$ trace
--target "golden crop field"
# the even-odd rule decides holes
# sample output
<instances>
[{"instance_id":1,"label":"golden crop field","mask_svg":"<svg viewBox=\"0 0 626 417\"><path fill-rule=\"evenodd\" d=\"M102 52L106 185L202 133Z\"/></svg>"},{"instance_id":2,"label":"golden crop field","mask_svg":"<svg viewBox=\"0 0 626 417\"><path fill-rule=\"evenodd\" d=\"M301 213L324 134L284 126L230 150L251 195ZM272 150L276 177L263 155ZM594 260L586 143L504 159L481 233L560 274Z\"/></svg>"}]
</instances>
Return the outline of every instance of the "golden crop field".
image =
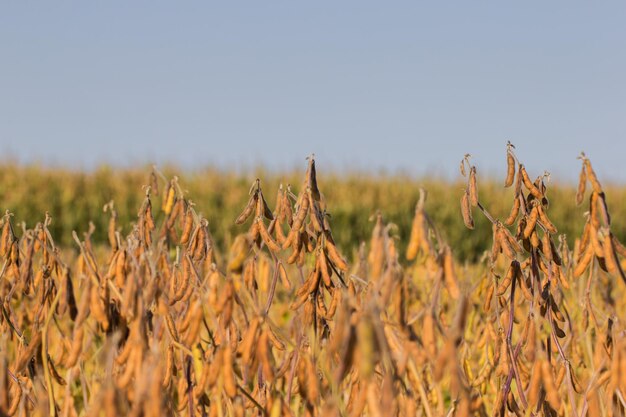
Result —
<instances>
[{"instance_id":1,"label":"golden crop field","mask_svg":"<svg viewBox=\"0 0 626 417\"><path fill-rule=\"evenodd\" d=\"M210 172L178 177L174 169L135 171L103 170L88 174L8 166L0 167L0 202L8 209L1 222L0 415L23 416L429 416L626 416L626 300L624 204L625 189L603 186L583 153L578 189L551 183L545 175L534 177L517 158L512 144L506 150L507 176L503 182L483 181L468 155L461 160L461 182L449 184L433 179L418 183L404 178L326 178L310 156L303 178L260 173L251 186L244 177Z\"/></svg>"}]
</instances>

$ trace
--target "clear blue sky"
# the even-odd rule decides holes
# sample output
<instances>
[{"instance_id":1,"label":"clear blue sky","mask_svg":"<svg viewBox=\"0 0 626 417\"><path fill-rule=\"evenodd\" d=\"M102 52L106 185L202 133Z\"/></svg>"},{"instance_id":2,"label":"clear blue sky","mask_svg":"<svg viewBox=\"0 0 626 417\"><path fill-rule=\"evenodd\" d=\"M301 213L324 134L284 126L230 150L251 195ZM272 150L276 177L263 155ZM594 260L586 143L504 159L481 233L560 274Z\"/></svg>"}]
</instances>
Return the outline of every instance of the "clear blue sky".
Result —
<instances>
[{"instance_id":1,"label":"clear blue sky","mask_svg":"<svg viewBox=\"0 0 626 417\"><path fill-rule=\"evenodd\" d=\"M314 151L320 167L437 173L454 177L462 154L471 152L482 173L503 172L506 139L517 145L519 157L537 174L547 168L560 180L574 180L578 172L577 153L585 148L602 178L626 181L626 1L427 2L337 1L172 2L154 1L60 2L11 1L0 4L0 154L20 160L88 168L104 162L126 165L139 162L173 162L192 168L211 163L241 167L260 164L276 169L304 166L304 157Z\"/></svg>"}]
</instances>

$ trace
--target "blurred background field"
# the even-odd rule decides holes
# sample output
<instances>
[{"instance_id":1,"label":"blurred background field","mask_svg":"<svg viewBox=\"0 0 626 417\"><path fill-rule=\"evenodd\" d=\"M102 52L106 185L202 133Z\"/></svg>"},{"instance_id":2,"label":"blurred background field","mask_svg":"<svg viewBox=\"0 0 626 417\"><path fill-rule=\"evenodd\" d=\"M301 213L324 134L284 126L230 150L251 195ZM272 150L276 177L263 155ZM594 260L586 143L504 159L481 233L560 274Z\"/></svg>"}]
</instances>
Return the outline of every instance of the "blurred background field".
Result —
<instances>
[{"instance_id":1,"label":"blurred background field","mask_svg":"<svg viewBox=\"0 0 626 417\"><path fill-rule=\"evenodd\" d=\"M360 243L369 240L373 224L370 219L377 210L381 211L386 220L396 225L395 233L401 252L405 250L420 187L428 191L426 210L454 249L459 261L473 263L491 246L491 228L484 216L475 215L476 227L472 232L463 226L459 201L464 186L460 174L457 182L435 177L414 177L399 175L370 175L359 172L339 174L318 169L318 180L326 199L336 240L346 255L351 258L355 255ZM43 219L47 210L52 217L51 232L62 246L72 246L71 233L73 229L80 233L87 231L90 220L96 225L93 241L105 243L108 215L102 215L103 205L114 199L124 234L128 234L143 199L142 187L148 184L152 168L148 165L138 168L114 168L103 166L94 170L86 171L4 163L0 167L0 209L12 211L16 224L23 222L30 228ZM280 173L259 169L247 172L231 172L209 168L191 171L171 166L161 169L166 177L178 176L180 185L194 203L197 210L209 219L209 229L219 250L229 245L233 236L245 230L234 224L234 220L246 203L250 186L255 178L260 178L268 202L272 208L279 184L291 184L295 193L299 193L304 170ZM560 183L554 177L549 188L550 216L562 234L567 234L571 248L574 238L581 235L585 208L574 206L575 184ZM505 218L512 203L513 191L503 187L501 178L484 178L478 171L480 200L495 217ZM621 241L626 241L626 185L609 185L606 192L613 219L612 230ZM157 220L164 215L160 210L162 190L158 190L158 198L153 198Z\"/></svg>"}]
</instances>

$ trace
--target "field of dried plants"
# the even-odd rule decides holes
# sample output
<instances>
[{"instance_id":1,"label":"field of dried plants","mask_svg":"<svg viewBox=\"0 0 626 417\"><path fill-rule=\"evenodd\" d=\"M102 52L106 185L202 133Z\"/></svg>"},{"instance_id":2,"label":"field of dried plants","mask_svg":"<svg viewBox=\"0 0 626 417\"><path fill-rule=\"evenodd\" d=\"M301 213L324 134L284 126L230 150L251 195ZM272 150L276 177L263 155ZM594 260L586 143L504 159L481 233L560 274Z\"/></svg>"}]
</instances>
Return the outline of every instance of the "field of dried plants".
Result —
<instances>
[{"instance_id":1,"label":"field of dried plants","mask_svg":"<svg viewBox=\"0 0 626 417\"><path fill-rule=\"evenodd\" d=\"M153 169L134 190L135 198L121 198L128 204L136 203L132 221L112 200L76 229L60 229L52 213L73 211L72 195L59 199L31 227L12 214L24 208L10 206L16 193L27 193L18 200L28 204L27 186L2 191L2 205L10 204L1 222L0 253L0 416L247 416L626 416L626 277L624 273L626 253L608 210L625 208L608 204L611 188L604 189L585 154L580 155L582 165L577 193L553 192L545 174L532 178L509 143L506 150L507 175L503 185L513 191L505 213L492 185L483 186L468 154L461 161L462 188L455 188L454 222L438 223L442 212L429 212L430 202L442 195L435 187L401 191L403 184L380 191L376 198L391 201L358 221L336 215L337 189L321 190L314 158L310 156L304 179L266 186L262 176L251 185L230 181L214 207L227 206L226 194L247 197L235 216L204 215L179 177ZM353 184L344 204L360 206L360 198L373 199ZM399 212L387 213L410 202L412 215L399 220ZM219 187L220 180L204 186L210 193ZM64 184L46 183L63 193ZM368 239L359 243L364 229Z\"/></svg>"}]
</instances>

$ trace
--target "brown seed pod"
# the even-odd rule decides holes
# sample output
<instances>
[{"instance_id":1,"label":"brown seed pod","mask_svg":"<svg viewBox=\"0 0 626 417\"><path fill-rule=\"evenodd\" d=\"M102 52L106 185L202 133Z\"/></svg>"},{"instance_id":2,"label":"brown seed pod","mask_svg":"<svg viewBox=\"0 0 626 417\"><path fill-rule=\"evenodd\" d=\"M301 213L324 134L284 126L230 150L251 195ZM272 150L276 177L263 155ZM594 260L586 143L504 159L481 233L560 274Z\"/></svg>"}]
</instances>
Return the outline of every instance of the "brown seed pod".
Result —
<instances>
[{"instance_id":1,"label":"brown seed pod","mask_svg":"<svg viewBox=\"0 0 626 417\"><path fill-rule=\"evenodd\" d=\"M558 265L554 265L555 269L555 276L559 278L558 279L560 283L563 287L565 289L569 289L569 284L567 280L567 278L564 272L563 273L563 268Z\"/></svg>"},{"instance_id":2,"label":"brown seed pod","mask_svg":"<svg viewBox=\"0 0 626 417\"><path fill-rule=\"evenodd\" d=\"M552 234L556 234L557 233L557 229L547 216L541 204L539 204L534 207L536 207L538 216L540 221L546 229L546 230Z\"/></svg>"},{"instance_id":3,"label":"brown seed pod","mask_svg":"<svg viewBox=\"0 0 626 417\"><path fill-rule=\"evenodd\" d=\"M597 204L596 210L599 214L599 216L602 222L603 226L610 227L611 221L606 202L606 198L604 193L599 193L596 202L596 206Z\"/></svg>"},{"instance_id":4,"label":"brown seed pod","mask_svg":"<svg viewBox=\"0 0 626 417\"><path fill-rule=\"evenodd\" d=\"M486 313L490 311L493 297L495 290L495 285L491 284L490 284L488 288L484 303L483 304L483 311L486 312Z\"/></svg>"},{"instance_id":5,"label":"brown seed pod","mask_svg":"<svg viewBox=\"0 0 626 417\"><path fill-rule=\"evenodd\" d=\"M129 350L129 355L128 359L125 363L125 368L121 375L116 379L116 385L121 389L125 389L128 385L132 379L135 373L137 367L140 363L139 355L141 355L140 350L133 345Z\"/></svg>"},{"instance_id":6,"label":"brown seed pod","mask_svg":"<svg viewBox=\"0 0 626 417\"><path fill-rule=\"evenodd\" d=\"M309 217L311 226L312 224L314 232L321 233L324 229L324 218L323 214L319 209L318 205L312 196L311 192L307 190L305 198L309 198L309 207L311 208Z\"/></svg>"},{"instance_id":7,"label":"brown seed pod","mask_svg":"<svg viewBox=\"0 0 626 417\"><path fill-rule=\"evenodd\" d=\"M193 346L198 340L198 336L200 333L201 327L203 320L203 311L198 300L194 306L194 310L187 315L190 317L189 324L189 328L185 337L184 341L186 345Z\"/></svg>"},{"instance_id":8,"label":"brown seed pod","mask_svg":"<svg viewBox=\"0 0 626 417\"><path fill-rule=\"evenodd\" d=\"M418 215L417 210L412 223L411 232L409 242L407 247L406 256L407 260L411 260L415 259L419 251L422 233L422 222L418 219Z\"/></svg>"},{"instance_id":9,"label":"brown seed pod","mask_svg":"<svg viewBox=\"0 0 626 417\"><path fill-rule=\"evenodd\" d=\"M442 378L447 367L451 359L455 353L455 349L452 339L446 341L436 358L433 368L433 377L435 381L439 382Z\"/></svg>"},{"instance_id":10,"label":"brown seed pod","mask_svg":"<svg viewBox=\"0 0 626 417\"><path fill-rule=\"evenodd\" d=\"M321 276L321 272L319 268L314 268L309 275L307 279L301 289L296 292L297 295L299 295L299 292L302 291L306 294L311 294L315 293L318 289Z\"/></svg>"},{"instance_id":11,"label":"brown seed pod","mask_svg":"<svg viewBox=\"0 0 626 417\"><path fill-rule=\"evenodd\" d=\"M537 205L533 205L533 206L529 215L528 214L526 225L523 231L523 237L527 239L535 229L536 223L538 219L539 215Z\"/></svg>"},{"instance_id":12,"label":"brown seed pod","mask_svg":"<svg viewBox=\"0 0 626 417\"><path fill-rule=\"evenodd\" d=\"M251 216L255 209L257 205L258 197L258 192L255 191L251 196L248 201L244 209L240 215L235 219L235 224L240 225L244 223Z\"/></svg>"},{"instance_id":13,"label":"brown seed pod","mask_svg":"<svg viewBox=\"0 0 626 417\"><path fill-rule=\"evenodd\" d=\"M91 311L95 319L100 323L102 327L106 330L109 328L109 321L107 313L105 307L105 301L100 296L98 288L99 287L93 286L90 291L91 303L90 301Z\"/></svg>"},{"instance_id":14,"label":"brown seed pod","mask_svg":"<svg viewBox=\"0 0 626 417\"><path fill-rule=\"evenodd\" d=\"M324 249L326 250L328 258L335 266L339 271L347 272L348 268L348 264L339 253L336 247L330 239L324 239L324 244L325 242Z\"/></svg>"},{"instance_id":15,"label":"brown seed pod","mask_svg":"<svg viewBox=\"0 0 626 417\"><path fill-rule=\"evenodd\" d=\"M450 248L446 246L444 250L444 282L447 289L451 297L456 300L460 297L460 291L458 285L458 280L456 274L454 270L454 263L452 255Z\"/></svg>"},{"instance_id":16,"label":"brown seed pod","mask_svg":"<svg viewBox=\"0 0 626 417\"><path fill-rule=\"evenodd\" d=\"M315 366L307 354L303 353L299 356L297 378L300 391L304 399L310 404L315 404L319 395L319 383Z\"/></svg>"},{"instance_id":17,"label":"brown seed pod","mask_svg":"<svg viewBox=\"0 0 626 417\"><path fill-rule=\"evenodd\" d=\"M295 238L296 240L296 235L300 233L300 229L304 222L308 213L310 201L306 198L305 194L301 194L299 201L300 203L291 228L286 240L283 245L283 249L287 249L292 243Z\"/></svg>"},{"instance_id":18,"label":"brown seed pod","mask_svg":"<svg viewBox=\"0 0 626 417\"><path fill-rule=\"evenodd\" d=\"M173 179L169 186L166 194L166 198L163 207L163 211L166 215L170 214L174 206L176 196L175 187L171 184L173 184Z\"/></svg>"},{"instance_id":19,"label":"brown seed pod","mask_svg":"<svg viewBox=\"0 0 626 417\"><path fill-rule=\"evenodd\" d=\"M505 187L510 187L513 183L515 175L515 161L514 157L511 152L507 151L507 175L505 181Z\"/></svg>"},{"instance_id":20,"label":"brown seed pod","mask_svg":"<svg viewBox=\"0 0 626 417\"><path fill-rule=\"evenodd\" d=\"M226 349L230 350L231 348L229 345L225 344L223 348L217 349L209 366L209 370L206 383L207 388L209 389L213 388L224 371L224 368L227 366L224 361L225 353ZM232 374L232 382L236 392L235 376ZM232 366L232 358L231 360L231 368ZM232 350L231 353L232 356Z\"/></svg>"},{"instance_id":21,"label":"brown seed pod","mask_svg":"<svg viewBox=\"0 0 626 417\"><path fill-rule=\"evenodd\" d=\"M519 173L521 174L523 183L529 192L536 198L540 200L544 197L540 190L536 187L530 179L526 170L523 164L519 164Z\"/></svg>"},{"instance_id":22,"label":"brown seed pod","mask_svg":"<svg viewBox=\"0 0 626 417\"><path fill-rule=\"evenodd\" d=\"M115 282L118 287L123 287L126 280L127 271L126 270L126 259L127 257L126 250L118 250L119 255L115 258L115 269L114 274Z\"/></svg>"},{"instance_id":23,"label":"brown seed pod","mask_svg":"<svg viewBox=\"0 0 626 417\"><path fill-rule=\"evenodd\" d=\"M277 220L277 222L270 226L273 226L273 230L267 230L271 233L273 231L276 237L276 241L282 248L282 246L285 242L287 238L284 233L283 228L279 220Z\"/></svg>"},{"instance_id":24,"label":"brown seed pod","mask_svg":"<svg viewBox=\"0 0 626 417\"><path fill-rule=\"evenodd\" d=\"M35 252L39 252L39 251L42 247L46 250L47 237L45 232L41 223L38 223L35 230L35 236L34 248Z\"/></svg>"},{"instance_id":25,"label":"brown seed pod","mask_svg":"<svg viewBox=\"0 0 626 417\"><path fill-rule=\"evenodd\" d=\"M284 193L283 186L281 183L277 192L275 209L274 214L275 220L276 218L276 223L279 223L285 221L285 216L283 208L283 197Z\"/></svg>"},{"instance_id":26,"label":"brown seed pod","mask_svg":"<svg viewBox=\"0 0 626 417\"><path fill-rule=\"evenodd\" d=\"M181 334L187 331L194 315L194 313L198 306L195 302L194 305L190 305L182 316L182 322L179 323L178 330Z\"/></svg>"},{"instance_id":27,"label":"brown seed pod","mask_svg":"<svg viewBox=\"0 0 626 417\"><path fill-rule=\"evenodd\" d=\"M599 194L603 192L602 186L601 185L593 169L589 160L589 159L584 158L584 166L586 173L587 177L591 183L592 186L594 191L595 192Z\"/></svg>"},{"instance_id":28,"label":"brown seed pod","mask_svg":"<svg viewBox=\"0 0 626 417\"><path fill-rule=\"evenodd\" d=\"M289 308L292 310L296 310L302 306L309 298L309 293L305 292L304 292L300 294L296 294L297 298L291 303Z\"/></svg>"},{"instance_id":29,"label":"brown seed pod","mask_svg":"<svg viewBox=\"0 0 626 417\"><path fill-rule=\"evenodd\" d=\"M173 341L179 342L179 337L177 329L172 316L170 312L166 310L165 317L168 331Z\"/></svg>"},{"instance_id":30,"label":"brown seed pod","mask_svg":"<svg viewBox=\"0 0 626 417\"><path fill-rule=\"evenodd\" d=\"M22 398L23 391L20 383L16 383L16 388L11 401L7 410L7 416L11 416L15 415L17 411Z\"/></svg>"},{"instance_id":31,"label":"brown seed pod","mask_svg":"<svg viewBox=\"0 0 626 417\"><path fill-rule=\"evenodd\" d=\"M208 383L207 383L209 375L209 366L198 366L198 370L194 371L196 381L192 391L193 393L193 397L198 398L205 394L207 387Z\"/></svg>"},{"instance_id":32,"label":"brown seed pod","mask_svg":"<svg viewBox=\"0 0 626 417\"><path fill-rule=\"evenodd\" d=\"M535 361L533 365L528 391L528 404L532 407L534 407L538 400L541 386L542 376L542 361Z\"/></svg>"},{"instance_id":33,"label":"brown seed pod","mask_svg":"<svg viewBox=\"0 0 626 417\"><path fill-rule=\"evenodd\" d=\"M605 236L602 244L603 248L604 257L609 273L615 276L615 275L620 276L626 284L626 277L617 258L613 244L612 233L608 232Z\"/></svg>"},{"instance_id":34,"label":"brown seed pod","mask_svg":"<svg viewBox=\"0 0 626 417\"><path fill-rule=\"evenodd\" d=\"M259 216L256 220L258 227L259 233L263 241L272 252L280 252L281 248L271 236L262 220Z\"/></svg>"},{"instance_id":35,"label":"brown seed pod","mask_svg":"<svg viewBox=\"0 0 626 417\"><path fill-rule=\"evenodd\" d=\"M269 343L269 338L267 329L263 329L261 332L256 345L256 355L257 359L261 365L262 372L264 377L267 381L271 383L274 379L274 368L272 363L273 359L270 348Z\"/></svg>"},{"instance_id":36,"label":"brown seed pod","mask_svg":"<svg viewBox=\"0 0 626 417\"><path fill-rule=\"evenodd\" d=\"M474 381L472 382L472 386L477 387L478 387L484 384L488 379L491 375L494 369L494 364L491 362L489 360L481 370Z\"/></svg>"},{"instance_id":37,"label":"brown seed pod","mask_svg":"<svg viewBox=\"0 0 626 417\"><path fill-rule=\"evenodd\" d=\"M292 246L293 251L292 253L287 260L287 264L292 264L298 260L301 254L305 252L305 248L303 243L299 236L301 235L299 233L298 236L294 242Z\"/></svg>"},{"instance_id":38,"label":"brown seed pod","mask_svg":"<svg viewBox=\"0 0 626 417\"><path fill-rule=\"evenodd\" d=\"M247 261L244 268L243 273L243 280L245 284L248 289L252 289L257 286L256 279L256 259L252 258Z\"/></svg>"},{"instance_id":39,"label":"brown seed pod","mask_svg":"<svg viewBox=\"0 0 626 417\"><path fill-rule=\"evenodd\" d=\"M512 260L516 258L516 253L522 251L519 245L510 234L506 228L505 228L498 222L496 238L499 242L502 251L508 258Z\"/></svg>"},{"instance_id":40,"label":"brown seed pod","mask_svg":"<svg viewBox=\"0 0 626 417\"><path fill-rule=\"evenodd\" d=\"M270 279L272 278L272 274L271 267L269 259L265 256L258 256L255 263L255 268L256 268L254 272L258 286L259 290L263 292L267 292L269 288L270 284Z\"/></svg>"},{"instance_id":41,"label":"brown seed pod","mask_svg":"<svg viewBox=\"0 0 626 417\"><path fill-rule=\"evenodd\" d=\"M115 277L115 271L118 257L119 257L121 252L117 251L112 254L112 255L110 259L109 264L106 275L105 274L105 279L114 279ZM115 283L118 285L120 284Z\"/></svg>"},{"instance_id":42,"label":"brown seed pod","mask_svg":"<svg viewBox=\"0 0 626 417\"><path fill-rule=\"evenodd\" d=\"M183 199L176 199L174 206L170 214L166 217L165 225L162 229L162 234L172 230L175 226L176 220L183 215L186 203Z\"/></svg>"},{"instance_id":43,"label":"brown seed pod","mask_svg":"<svg viewBox=\"0 0 626 417\"><path fill-rule=\"evenodd\" d=\"M521 199L516 196L513 203L509 217L503 222L508 226L509 226L513 225L518 216L521 204L520 200Z\"/></svg>"},{"instance_id":44,"label":"brown seed pod","mask_svg":"<svg viewBox=\"0 0 626 417\"><path fill-rule=\"evenodd\" d=\"M599 237L599 230L592 226L591 225L589 237L589 240L594 251L595 256L598 258L602 258L605 256L604 249Z\"/></svg>"},{"instance_id":45,"label":"brown seed pod","mask_svg":"<svg viewBox=\"0 0 626 417\"><path fill-rule=\"evenodd\" d=\"M434 316L429 312L426 312L423 319L423 324L422 341L427 351L431 358L435 358L437 355L437 350L435 328L436 325Z\"/></svg>"},{"instance_id":46,"label":"brown seed pod","mask_svg":"<svg viewBox=\"0 0 626 417\"><path fill-rule=\"evenodd\" d=\"M223 350L223 359L222 374L223 378L224 390L230 399L235 397L237 393L237 387L235 373L233 367L233 361L232 352L227 345Z\"/></svg>"},{"instance_id":47,"label":"brown seed pod","mask_svg":"<svg viewBox=\"0 0 626 417\"><path fill-rule=\"evenodd\" d=\"M91 300L91 287L88 283L83 291L81 301L80 299L80 304L78 308L78 313L73 326L81 326L86 319L89 315L91 310L90 306Z\"/></svg>"},{"instance_id":48,"label":"brown seed pod","mask_svg":"<svg viewBox=\"0 0 626 417\"><path fill-rule=\"evenodd\" d=\"M167 349L165 367L165 373L161 385L163 388L167 388L170 384L172 376L174 365L175 367L174 360L174 351L173 346L170 345Z\"/></svg>"},{"instance_id":49,"label":"brown seed pod","mask_svg":"<svg viewBox=\"0 0 626 417\"><path fill-rule=\"evenodd\" d=\"M324 250L320 248L321 249L317 252L318 256L316 260L316 266L319 270L324 283L327 288L333 285L331 278L332 272L328 266L328 262L326 258Z\"/></svg>"},{"instance_id":50,"label":"brown seed pod","mask_svg":"<svg viewBox=\"0 0 626 417\"><path fill-rule=\"evenodd\" d=\"M496 361L498 365L496 369L496 375L503 376L508 374L511 365L506 342L504 339L504 335L498 336L497 347L498 355ZM500 322L504 324L508 325L508 317L509 313L507 311L503 311L500 317Z\"/></svg>"},{"instance_id":51,"label":"brown seed pod","mask_svg":"<svg viewBox=\"0 0 626 417\"><path fill-rule=\"evenodd\" d=\"M257 338L257 332L259 328L260 324L260 319L256 317L251 320L243 338L237 350L241 353L242 363L245 364L250 364L253 357L253 351L255 346L255 342Z\"/></svg>"},{"instance_id":52,"label":"brown seed pod","mask_svg":"<svg viewBox=\"0 0 626 417\"><path fill-rule=\"evenodd\" d=\"M77 362L79 357L82 350L84 331L84 326L80 326L75 328L70 349L70 353L66 360L65 365L66 368L72 368Z\"/></svg>"},{"instance_id":53,"label":"brown seed pod","mask_svg":"<svg viewBox=\"0 0 626 417\"><path fill-rule=\"evenodd\" d=\"M211 245L210 236L208 230L208 220L203 218L200 222L198 231L192 245L193 250L191 251L192 255L192 259L196 262L205 260L210 251Z\"/></svg>"},{"instance_id":54,"label":"brown seed pod","mask_svg":"<svg viewBox=\"0 0 626 417\"><path fill-rule=\"evenodd\" d=\"M70 269L64 266L61 278L61 282L63 294L62 301L63 305L69 309L70 320L75 320L78 313L74 292L72 279Z\"/></svg>"},{"instance_id":55,"label":"brown seed pod","mask_svg":"<svg viewBox=\"0 0 626 417\"><path fill-rule=\"evenodd\" d=\"M191 207L188 207L185 213L183 229L180 239L180 244L183 245L187 244L191 236L192 230L193 232L194 220L193 215Z\"/></svg>"},{"instance_id":56,"label":"brown seed pod","mask_svg":"<svg viewBox=\"0 0 626 417\"><path fill-rule=\"evenodd\" d=\"M551 246L552 246L550 235L548 232L544 232L542 239L542 243L541 248L543 254L547 262L552 262L553 260L553 254Z\"/></svg>"},{"instance_id":57,"label":"brown seed pod","mask_svg":"<svg viewBox=\"0 0 626 417\"><path fill-rule=\"evenodd\" d=\"M228 280L225 285L224 292L225 295L221 297L218 304L220 317L223 322L225 327L230 327L231 334L235 334L235 325L232 321L232 315L235 301L234 296L235 289L232 280ZM234 348L235 346L234 342L231 342L233 346L231 347Z\"/></svg>"},{"instance_id":58,"label":"brown seed pod","mask_svg":"<svg viewBox=\"0 0 626 417\"><path fill-rule=\"evenodd\" d=\"M304 304L304 308L302 311L302 323L306 326L312 326L313 322L317 305L313 296L309 296Z\"/></svg>"},{"instance_id":59,"label":"brown seed pod","mask_svg":"<svg viewBox=\"0 0 626 417\"><path fill-rule=\"evenodd\" d=\"M328 319L327 313L328 311L327 309L322 295L321 294L317 294L316 298L315 296L316 302L316 312L319 318L320 317Z\"/></svg>"},{"instance_id":60,"label":"brown seed pod","mask_svg":"<svg viewBox=\"0 0 626 417\"><path fill-rule=\"evenodd\" d=\"M280 351L284 351L285 349L285 344L279 339L270 326L266 326L268 327L266 329L269 342L271 343L274 348Z\"/></svg>"},{"instance_id":61,"label":"brown seed pod","mask_svg":"<svg viewBox=\"0 0 626 417\"><path fill-rule=\"evenodd\" d=\"M522 252L522 248L521 247L515 238L512 236L510 232L507 228L502 226L502 224L498 223L500 232L504 237L514 252L518 252L516 253Z\"/></svg>"},{"instance_id":62,"label":"brown seed pod","mask_svg":"<svg viewBox=\"0 0 626 417\"><path fill-rule=\"evenodd\" d=\"M227 266L227 270L230 272L240 273L248 254L250 250L250 241L247 239L245 234L239 234L235 239L229 251L230 259Z\"/></svg>"},{"instance_id":63,"label":"brown seed pod","mask_svg":"<svg viewBox=\"0 0 626 417\"><path fill-rule=\"evenodd\" d=\"M499 285L496 294L501 297L507 290L511 284L512 280L518 273L520 269L520 265L517 260L512 261L505 277Z\"/></svg>"},{"instance_id":64,"label":"brown seed pod","mask_svg":"<svg viewBox=\"0 0 626 417\"><path fill-rule=\"evenodd\" d=\"M34 244L35 240L32 236L28 241L24 255L21 262L21 271L19 275L20 279L23 283L24 286L24 290L27 294L30 290L30 283L32 276L32 263L34 252Z\"/></svg>"},{"instance_id":65,"label":"brown seed pod","mask_svg":"<svg viewBox=\"0 0 626 417\"><path fill-rule=\"evenodd\" d=\"M304 184L305 188L309 187L313 196L315 201L320 201L321 197L320 191L319 191L317 183L316 174L315 161L312 155L309 159L309 164L305 176L305 180Z\"/></svg>"},{"instance_id":66,"label":"brown seed pod","mask_svg":"<svg viewBox=\"0 0 626 417\"><path fill-rule=\"evenodd\" d=\"M383 222L383 217L381 213L377 211L376 216L376 223L372 232L372 236L370 240L370 250L367 256L367 262L369 266L369 272L372 279L377 279L382 275L386 257L385 244L385 226ZM411 239L409 242L409 247L406 252L413 250L411 247L412 243L411 241L415 239L413 231L411 234ZM417 250L415 248L415 254L417 254Z\"/></svg>"},{"instance_id":67,"label":"brown seed pod","mask_svg":"<svg viewBox=\"0 0 626 417\"><path fill-rule=\"evenodd\" d=\"M579 259L573 272L574 277L578 277L582 275L585 271L593 258L594 255L594 251L591 245L588 245L585 251L582 255L580 260Z\"/></svg>"},{"instance_id":68,"label":"brown seed pod","mask_svg":"<svg viewBox=\"0 0 626 417\"><path fill-rule=\"evenodd\" d=\"M19 267L21 263L20 260L20 252L18 240L14 240L11 245L10 248L9 254L9 258L11 266L13 266L15 270L15 276L18 277L20 276L19 271Z\"/></svg>"},{"instance_id":69,"label":"brown seed pod","mask_svg":"<svg viewBox=\"0 0 626 417\"><path fill-rule=\"evenodd\" d=\"M533 230L530 236L530 239L529 239L532 246L532 247L537 249L540 248L540 240L538 236L538 234L536 230Z\"/></svg>"},{"instance_id":70,"label":"brown seed pod","mask_svg":"<svg viewBox=\"0 0 626 417\"><path fill-rule=\"evenodd\" d=\"M549 402L550 406L556 410L560 410L561 403L560 396L553 376L551 367L548 361L544 360L545 361L541 361L541 371L543 384L546 394L546 398Z\"/></svg>"},{"instance_id":71,"label":"brown seed pod","mask_svg":"<svg viewBox=\"0 0 626 417\"><path fill-rule=\"evenodd\" d=\"M589 219L592 225L597 229L601 227L600 223L600 219L597 208L598 206L598 202L599 194L594 191L590 194L589 215Z\"/></svg>"},{"instance_id":72,"label":"brown seed pod","mask_svg":"<svg viewBox=\"0 0 626 417\"><path fill-rule=\"evenodd\" d=\"M145 203L144 210L142 214L143 217L145 222L145 226L148 231L152 231L155 227L154 219L152 213L152 206L151 201L149 197L146 197ZM171 213L171 209L170 207L170 211Z\"/></svg>"},{"instance_id":73,"label":"brown seed pod","mask_svg":"<svg viewBox=\"0 0 626 417\"><path fill-rule=\"evenodd\" d=\"M290 199L289 198L289 187L288 185L288 190L283 193L281 212L282 215L289 225L291 228L291 226L293 222L293 212Z\"/></svg>"},{"instance_id":74,"label":"brown seed pod","mask_svg":"<svg viewBox=\"0 0 626 417\"><path fill-rule=\"evenodd\" d=\"M0 239L0 257L6 257L9 253L9 251L15 238L12 229L10 221L10 214L6 214L4 218L4 222Z\"/></svg>"},{"instance_id":75,"label":"brown seed pod","mask_svg":"<svg viewBox=\"0 0 626 417\"><path fill-rule=\"evenodd\" d=\"M190 261L188 255L184 255L182 261L182 270L181 281L176 289L176 290L170 301L170 305L174 304L182 299L191 283L192 277L192 270L193 266Z\"/></svg>"},{"instance_id":76,"label":"brown seed pod","mask_svg":"<svg viewBox=\"0 0 626 417\"><path fill-rule=\"evenodd\" d=\"M476 178L476 169L473 165L470 169L468 189L469 195L469 199L472 206L475 207L478 205L478 194Z\"/></svg>"},{"instance_id":77,"label":"brown seed pod","mask_svg":"<svg viewBox=\"0 0 626 417\"><path fill-rule=\"evenodd\" d=\"M339 288L335 287L332 291L332 295L331 302L328 308L328 312L327 313L330 318L334 317L336 310L342 299L342 290Z\"/></svg>"},{"instance_id":78,"label":"brown seed pod","mask_svg":"<svg viewBox=\"0 0 626 417\"><path fill-rule=\"evenodd\" d=\"M279 262L278 267L278 271L280 279L282 284L287 290L291 288L291 283L285 268L282 262Z\"/></svg>"},{"instance_id":79,"label":"brown seed pod","mask_svg":"<svg viewBox=\"0 0 626 417\"><path fill-rule=\"evenodd\" d=\"M469 194L466 189L461 199L461 209L464 222L465 226L472 231L474 228L474 221L472 217L471 211Z\"/></svg>"}]
</instances>

